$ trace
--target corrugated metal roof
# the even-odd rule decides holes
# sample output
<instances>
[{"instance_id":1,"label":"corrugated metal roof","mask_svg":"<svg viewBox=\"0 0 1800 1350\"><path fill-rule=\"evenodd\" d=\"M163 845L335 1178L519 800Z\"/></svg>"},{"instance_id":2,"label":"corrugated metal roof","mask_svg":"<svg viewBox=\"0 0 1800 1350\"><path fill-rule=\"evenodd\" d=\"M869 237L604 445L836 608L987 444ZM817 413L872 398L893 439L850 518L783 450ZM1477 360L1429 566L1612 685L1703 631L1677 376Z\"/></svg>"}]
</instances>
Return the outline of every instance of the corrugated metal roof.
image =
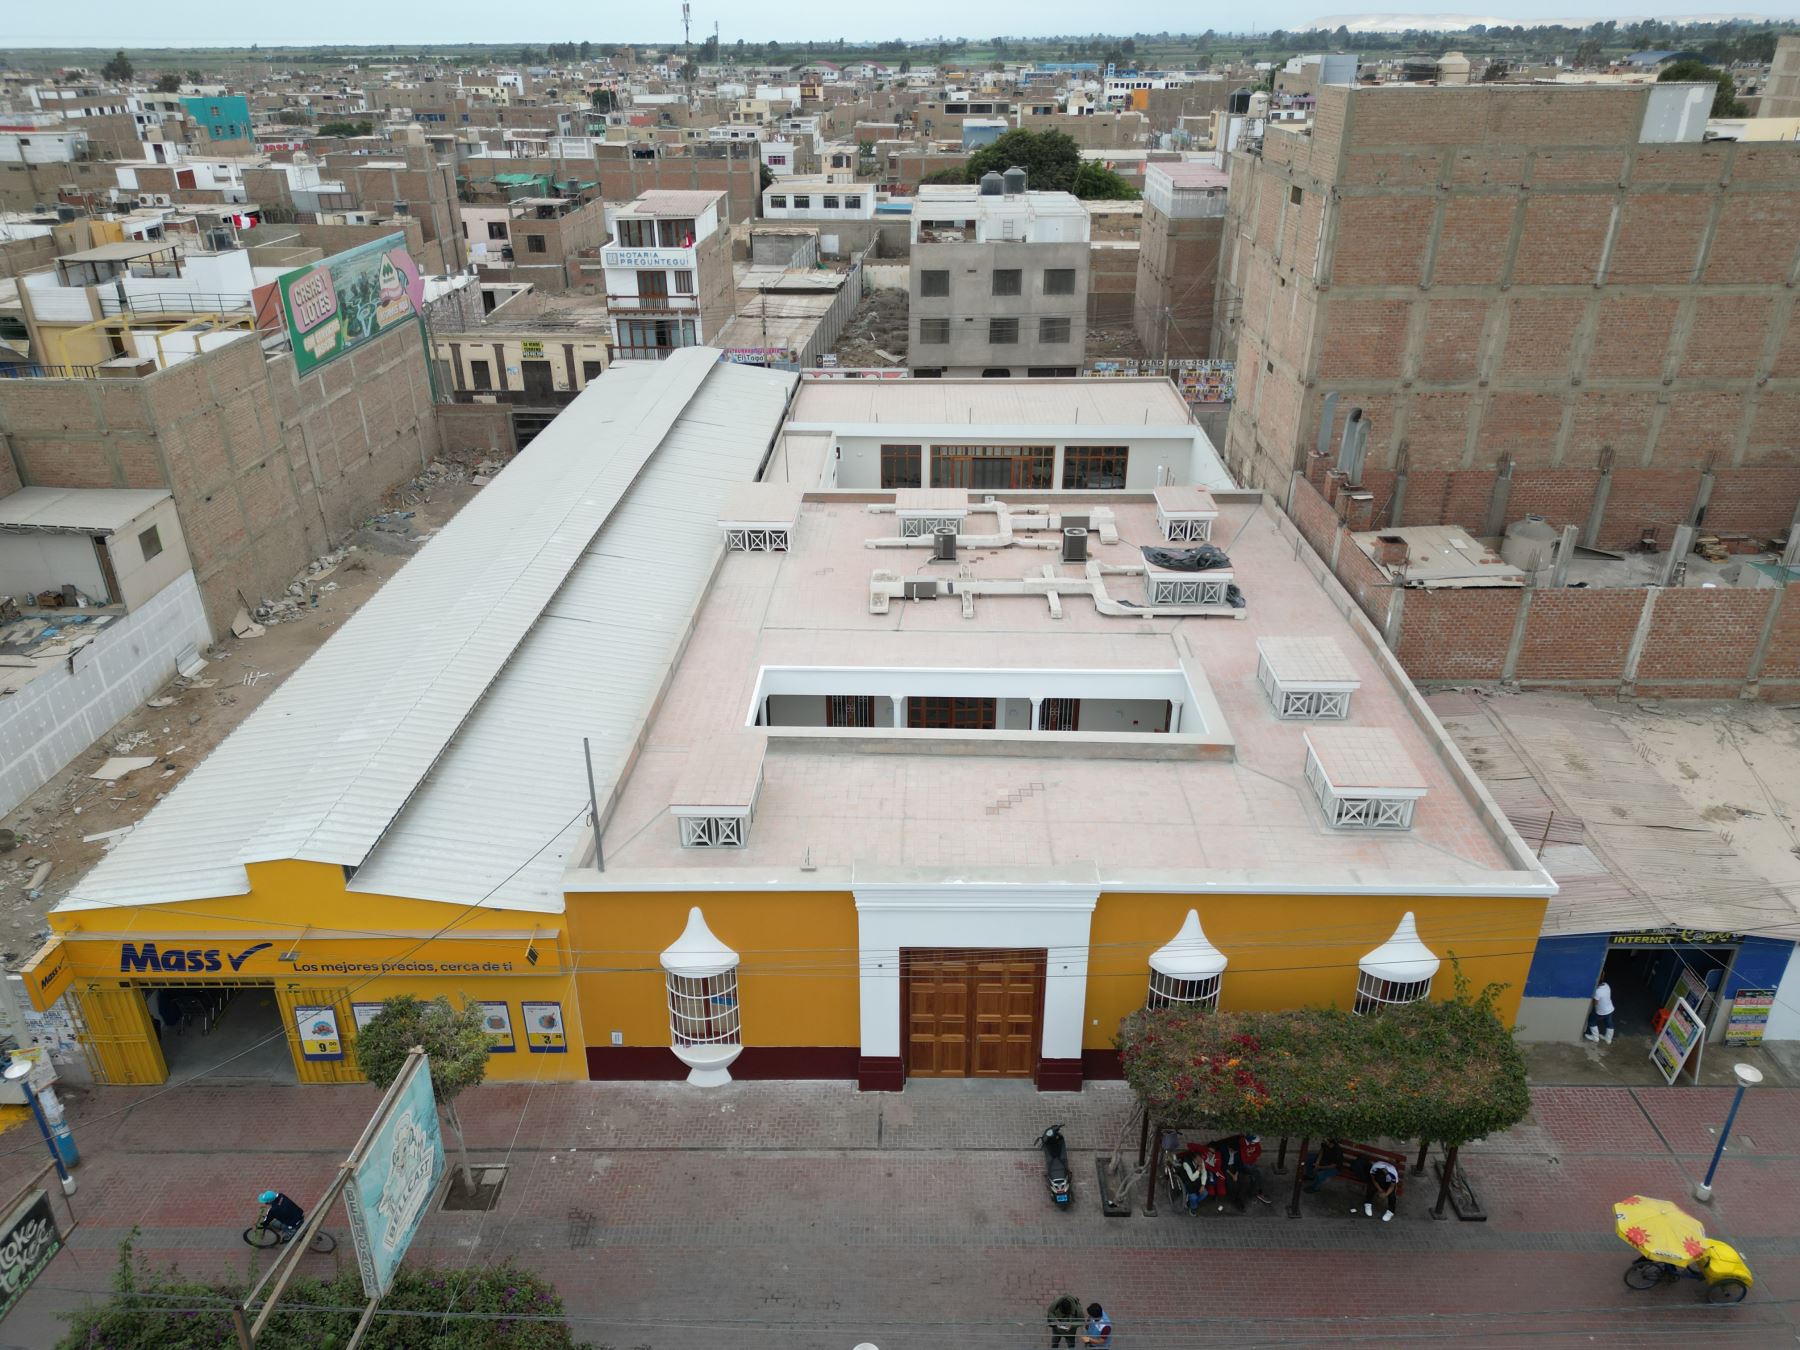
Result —
<instances>
[{"instance_id":1,"label":"corrugated metal roof","mask_svg":"<svg viewBox=\"0 0 1800 1350\"><path fill-rule=\"evenodd\" d=\"M706 583L720 543L715 514L728 487L751 478L779 422L792 375L716 364L716 353L703 347L659 363L623 363L609 369L126 838L79 883L62 907L164 902L243 893L248 862L292 858L358 865L358 889L472 902L516 870L519 874L492 903L561 909L554 882L565 840L546 847L586 794L578 753L582 730L596 741L596 764L644 715L642 692L672 658L675 638ZM566 813L553 740L566 726L579 793ZM456 825L443 829L433 814L457 806ZM421 864L416 883L399 860Z\"/></svg>"}]
</instances>

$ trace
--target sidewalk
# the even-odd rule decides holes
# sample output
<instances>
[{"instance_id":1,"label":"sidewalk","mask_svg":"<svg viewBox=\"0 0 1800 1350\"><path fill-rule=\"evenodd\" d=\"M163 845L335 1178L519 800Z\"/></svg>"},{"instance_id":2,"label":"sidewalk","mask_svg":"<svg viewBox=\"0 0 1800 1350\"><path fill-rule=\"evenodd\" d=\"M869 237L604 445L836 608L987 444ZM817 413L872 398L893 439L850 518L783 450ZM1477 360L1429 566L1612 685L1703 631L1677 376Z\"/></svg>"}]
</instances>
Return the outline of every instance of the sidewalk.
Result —
<instances>
[{"instance_id":1,"label":"sidewalk","mask_svg":"<svg viewBox=\"0 0 1800 1350\"><path fill-rule=\"evenodd\" d=\"M1106 1302L1124 1347L1431 1341L1472 1345L1531 1336L1536 1349L1690 1333L1727 1346L1792 1341L1800 1275L1791 1181L1800 1152L1800 1091L1768 1086L1746 1098L1707 1218L1711 1230L1741 1246L1759 1279L1748 1301L1734 1309L1705 1306L1697 1282L1635 1294L1620 1281L1630 1253L1612 1234L1610 1202L1634 1191L1682 1200L1704 1168L1731 1093L1717 1088L1538 1087L1530 1121L1461 1155L1492 1218L1482 1225L1430 1219L1431 1182L1414 1178L1391 1225L1362 1218L1359 1191L1331 1185L1291 1221L1280 1204L1237 1215L1102 1217L1094 1182L1093 1151L1111 1149L1130 1110L1122 1085L1095 1085L1077 1096L1040 1096L1023 1085L915 1081L902 1095L859 1095L847 1085L751 1083L704 1093L677 1083L482 1087L464 1098L463 1113L477 1158L509 1167L501 1204L490 1214L432 1214L414 1254L454 1265L512 1254L559 1283L581 1339L622 1350L767 1349L1040 1346L1042 1309L1062 1290ZM377 1100L372 1089L202 1085L172 1091L107 1089L75 1105L81 1228L0 1328L0 1346L43 1349L62 1331L55 1313L108 1286L118 1243L136 1223L145 1257L197 1274L246 1269L255 1255L238 1240L264 1185L304 1198L322 1191ZM1076 1208L1052 1210L1032 1140L1049 1123L1062 1120L1075 1153ZM13 1180L41 1162L24 1130L0 1137L0 1165ZM340 1210L328 1222L344 1242L334 1259L352 1260Z\"/></svg>"}]
</instances>

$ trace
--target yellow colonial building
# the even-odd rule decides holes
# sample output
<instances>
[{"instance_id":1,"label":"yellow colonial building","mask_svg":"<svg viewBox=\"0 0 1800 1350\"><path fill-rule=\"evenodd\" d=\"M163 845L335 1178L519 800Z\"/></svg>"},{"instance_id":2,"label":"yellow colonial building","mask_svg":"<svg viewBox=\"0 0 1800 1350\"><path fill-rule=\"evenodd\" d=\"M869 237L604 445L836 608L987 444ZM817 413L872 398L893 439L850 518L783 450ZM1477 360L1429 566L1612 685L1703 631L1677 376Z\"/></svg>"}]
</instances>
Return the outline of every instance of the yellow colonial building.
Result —
<instances>
[{"instance_id":1,"label":"yellow colonial building","mask_svg":"<svg viewBox=\"0 0 1800 1350\"><path fill-rule=\"evenodd\" d=\"M1454 963L1473 984L1508 983L1501 1010L1514 1014L1552 883L1499 813L1360 614L1261 494L1236 491L1164 381L832 382L726 364L698 349L610 368L73 890L27 978L35 1001L68 1017L100 1079L140 1083L207 1067L197 1037L307 1083L353 1079L358 1020L397 991L485 1004L494 1018L493 1078L838 1078L889 1091L920 1075L1020 1078L1052 1091L1118 1072L1111 1041L1121 1018L1148 1000L1206 1007L1379 1006L1452 993Z\"/></svg>"}]
</instances>

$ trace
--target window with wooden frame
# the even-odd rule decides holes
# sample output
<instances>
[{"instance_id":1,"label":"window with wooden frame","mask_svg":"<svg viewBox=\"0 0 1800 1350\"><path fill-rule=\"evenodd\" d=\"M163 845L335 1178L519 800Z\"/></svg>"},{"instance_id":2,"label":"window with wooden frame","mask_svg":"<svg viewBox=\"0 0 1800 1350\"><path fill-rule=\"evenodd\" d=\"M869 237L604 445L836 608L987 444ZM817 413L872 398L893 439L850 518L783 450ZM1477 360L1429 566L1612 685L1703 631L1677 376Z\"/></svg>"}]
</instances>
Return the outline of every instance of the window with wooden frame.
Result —
<instances>
[{"instance_id":1,"label":"window with wooden frame","mask_svg":"<svg viewBox=\"0 0 1800 1350\"><path fill-rule=\"evenodd\" d=\"M645 248L656 246L655 221L640 219L624 219L616 222L619 245L625 247Z\"/></svg>"},{"instance_id":2,"label":"window with wooden frame","mask_svg":"<svg viewBox=\"0 0 1800 1350\"><path fill-rule=\"evenodd\" d=\"M1129 452L1127 446L1067 446L1064 451L1063 488L1085 490L1121 490L1126 486Z\"/></svg>"},{"instance_id":3,"label":"window with wooden frame","mask_svg":"<svg viewBox=\"0 0 1800 1350\"><path fill-rule=\"evenodd\" d=\"M883 444L880 449L881 488L917 488L922 486L922 445Z\"/></svg>"},{"instance_id":4,"label":"window with wooden frame","mask_svg":"<svg viewBox=\"0 0 1800 1350\"><path fill-rule=\"evenodd\" d=\"M940 445L933 448L930 486L987 490L1045 490L1053 486L1055 449L1048 445Z\"/></svg>"},{"instance_id":5,"label":"window with wooden frame","mask_svg":"<svg viewBox=\"0 0 1800 1350\"><path fill-rule=\"evenodd\" d=\"M993 698L943 696L914 696L907 699L907 724L909 729L960 729L995 730L997 725L997 700Z\"/></svg>"},{"instance_id":6,"label":"window with wooden frame","mask_svg":"<svg viewBox=\"0 0 1800 1350\"><path fill-rule=\"evenodd\" d=\"M1078 731L1079 727L1080 700L1073 698L1046 698L1041 701L1039 729L1047 731Z\"/></svg>"},{"instance_id":7,"label":"window with wooden frame","mask_svg":"<svg viewBox=\"0 0 1800 1350\"><path fill-rule=\"evenodd\" d=\"M826 726L832 728L872 728L874 724L874 697L870 695L827 695L826 700Z\"/></svg>"}]
</instances>

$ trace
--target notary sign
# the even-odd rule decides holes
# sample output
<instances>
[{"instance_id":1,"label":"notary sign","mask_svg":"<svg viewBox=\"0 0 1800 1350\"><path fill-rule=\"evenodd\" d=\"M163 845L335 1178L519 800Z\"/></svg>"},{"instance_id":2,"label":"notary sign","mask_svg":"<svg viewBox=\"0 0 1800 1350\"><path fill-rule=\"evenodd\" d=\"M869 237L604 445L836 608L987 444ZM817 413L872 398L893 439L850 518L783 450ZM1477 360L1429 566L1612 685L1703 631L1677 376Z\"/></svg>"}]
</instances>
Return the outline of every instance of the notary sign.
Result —
<instances>
[{"instance_id":1,"label":"notary sign","mask_svg":"<svg viewBox=\"0 0 1800 1350\"><path fill-rule=\"evenodd\" d=\"M349 1163L352 1174L344 1192L350 1228L366 1295L373 1300L387 1295L401 1262L422 1221L446 1168L439 1118L433 1096L427 1055L415 1052L395 1082Z\"/></svg>"},{"instance_id":2,"label":"notary sign","mask_svg":"<svg viewBox=\"0 0 1800 1350\"><path fill-rule=\"evenodd\" d=\"M396 233L283 275L277 282L298 373L303 376L401 324L418 318L423 312L424 282L405 246L405 235Z\"/></svg>"},{"instance_id":3,"label":"notary sign","mask_svg":"<svg viewBox=\"0 0 1800 1350\"><path fill-rule=\"evenodd\" d=\"M29 1194L6 1219L0 1231L0 1319L6 1315L61 1248L62 1242L46 1191L39 1189Z\"/></svg>"}]
</instances>

